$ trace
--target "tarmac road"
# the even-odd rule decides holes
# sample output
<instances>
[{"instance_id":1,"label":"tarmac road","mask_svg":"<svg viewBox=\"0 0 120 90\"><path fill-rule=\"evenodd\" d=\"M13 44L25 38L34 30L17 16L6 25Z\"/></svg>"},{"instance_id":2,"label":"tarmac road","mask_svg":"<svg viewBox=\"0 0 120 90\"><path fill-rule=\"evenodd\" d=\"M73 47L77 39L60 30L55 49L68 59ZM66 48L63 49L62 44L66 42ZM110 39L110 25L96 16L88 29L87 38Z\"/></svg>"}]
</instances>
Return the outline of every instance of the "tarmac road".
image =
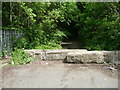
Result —
<instances>
[{"instance_id":1,"label":"tarmac road","mask_svg":"<svg viewBox=\"0 0 120 90\"><path fill-rule=\"evenodd\" d=\"M8 66L3 68L2 71L2 88L118 88L118 70L116 69L112 70L111 71L107 65L93 64L72 64L62 63L62 61L35 61L33 63L21 66Z\"/></svg>"}]
</instances>

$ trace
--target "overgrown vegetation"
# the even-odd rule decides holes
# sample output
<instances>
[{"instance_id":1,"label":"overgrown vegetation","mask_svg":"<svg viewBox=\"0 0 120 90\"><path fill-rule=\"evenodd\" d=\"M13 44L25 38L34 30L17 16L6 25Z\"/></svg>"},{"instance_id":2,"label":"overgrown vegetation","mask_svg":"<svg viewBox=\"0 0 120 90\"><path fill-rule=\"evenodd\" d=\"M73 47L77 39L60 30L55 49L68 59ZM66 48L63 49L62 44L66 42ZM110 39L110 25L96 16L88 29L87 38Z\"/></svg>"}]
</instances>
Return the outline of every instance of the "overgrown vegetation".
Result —
<instances>
[{"instance_id":1,"label":"overgrown vegetation","mask_svg":"<svg viewBox=\"0 0 120 90\"><path fill-rule=\"evenodd\" d=\"M82 43L85 49L86 48L89 50L119 50L120 48L120 40L119 42L120 34L119 30L120 28L120 20L119 16L120 10L120 2L104 3L98 3L90 2L92 3L84 2L52 2L3 2L2 8L3 10L2 15L3 21L3 27L9 29L13 29L17 30L23 34L22 38L19 38L13 45L13 47L15 47L19 49L22 48L29 49L33 48L40 49L48 49L61 48L60 45L61 42L66 39L69 40L73 40L75 39Z\"/></svg>"},{"instance_id":2,"label":"overgrown vegetation","mask_svg":"<svg viewBox=\"0 0 120 90\"><path fill-rule=\"evenodd\" d=\"M61 49L62 48L61 45L52 43L48 43L48 45L41 45L34 48L36 49Z\"/></svg>"},{"instance_id":3,"label":"overgrown vegetation","mask_svg":"<svg viewBox=\"0 0 120 90\"><path fill-rule=\"evenodd\" d=\"M36 59L27 54L24 50L20 49L16 49L16 50L12 52L12 57L10 61L10 64L13 65L21 65L29 63L34 60Z\"/></svg>"}]
</instances>

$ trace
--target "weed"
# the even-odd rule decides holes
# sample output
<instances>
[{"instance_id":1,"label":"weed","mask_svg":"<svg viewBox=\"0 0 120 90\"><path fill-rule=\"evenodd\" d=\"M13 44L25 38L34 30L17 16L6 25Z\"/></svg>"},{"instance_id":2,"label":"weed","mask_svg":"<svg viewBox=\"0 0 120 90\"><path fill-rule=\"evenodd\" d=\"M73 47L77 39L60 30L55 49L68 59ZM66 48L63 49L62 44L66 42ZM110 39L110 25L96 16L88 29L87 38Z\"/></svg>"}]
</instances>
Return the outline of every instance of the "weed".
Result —
<instances>
[{"instance_id":1,"label":"weed","mask_svg":"<svg viewBox=\"0 0 120 90\"><path fill-rule=\"evenodd\" d=\"M13 65L21 65L29 63L34 60L36 59L32 57L23 50L19 49L16 49L16 50L12 52L12 57L10 61L10 64Z\"/></svg>"}]
</instances>

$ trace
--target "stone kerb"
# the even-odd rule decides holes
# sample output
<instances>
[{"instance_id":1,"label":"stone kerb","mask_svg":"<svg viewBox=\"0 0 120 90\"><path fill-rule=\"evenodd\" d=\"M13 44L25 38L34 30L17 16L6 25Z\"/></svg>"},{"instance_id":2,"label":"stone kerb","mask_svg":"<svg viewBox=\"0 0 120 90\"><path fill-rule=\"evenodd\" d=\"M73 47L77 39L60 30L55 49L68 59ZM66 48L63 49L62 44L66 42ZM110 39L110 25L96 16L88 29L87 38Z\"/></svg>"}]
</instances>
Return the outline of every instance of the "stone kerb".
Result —
<instances>
[{"instance_id":1,"label":"stone kerb","mask_svg":"<svg viewBox=\"0 0 120 90\"><path fill-rule=\"evenodd\" d=\"M120 51L102 51L104 59L105 62L110 63L108 62L116 64L120 64Z\"/></svg>"},{"instance_id":2,"label":"stone kerb","mask_svg":"<svg viewBox=\"0 0 120 90\"><path fill-rule=\"evenodd\" d=\"M63 61L65 62L78 63L94 63L92 62L100 63L104 62L103 52L102 54L102 52L94 51L87 51L83 52L79 52L73 53L68 53L65 60Z\"/></svg>"},{"instance_id":3,"label":"stone kerb","mask_svg":"<svg viewBox=\"0 0 120 90\"><path fill-rule=\"evenodd\" d=\"M120 51L86 51L84 52L80 52L72 53L68 53L65 60L64 61L64 62L79 63L109 63L120 64L119 60L120 62Z\"/></svg>"},{"instance_id":4,"label":"stone kerb","mask_svg":"<svg viewBox=\"0 0 120 90\"><path fill-rule=\"evenodd\" d=\"M34 57L38 60L64 60L66 58L67 54L67 53L74 52L72 53L76 52L87 51L86 49L63 49L49 50L50 49L42 50L33 49L29 50L23 50L28 53L30 53L28 54Z\"/></svg>"},{"instance_id":5,"label":"stone kerb","mask_svg":"<svg viewBox=\"0 0 120 90\"><path fill-rule=\"evenodd\" d=\"M106 62L109 63L113 63L118 64L120 60L120 51L88 51L84 49L65 49L49 50L50 49L44 50L38 50L34 49L32 50L24 50L27 52L32 56L36 58L38 60L63 60L63 62L79 63L102 63Z\"/></svg>"}]
</instances>

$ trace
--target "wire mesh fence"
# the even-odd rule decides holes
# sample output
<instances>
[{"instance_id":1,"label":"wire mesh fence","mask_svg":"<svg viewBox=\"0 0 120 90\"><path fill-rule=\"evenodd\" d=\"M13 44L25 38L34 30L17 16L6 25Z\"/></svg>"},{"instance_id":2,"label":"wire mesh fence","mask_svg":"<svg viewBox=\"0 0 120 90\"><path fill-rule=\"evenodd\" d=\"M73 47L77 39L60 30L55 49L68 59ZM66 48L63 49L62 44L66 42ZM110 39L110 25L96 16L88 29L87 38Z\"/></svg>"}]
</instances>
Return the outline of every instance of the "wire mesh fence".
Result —
<instances>
[{"instance_id":1,"label":"wire mesh fence","mask_svg":"<svg viewBox=\"0 0 120 90\"><path fill-rule=\"evenodd\" d=\"M22 34L15 30L0 30L0 52L6 54L10 54L10 53L13 49L13 44L15 44L15 42L19 37L20 39L20 37Z\"/></svg>"}]
</instances>

